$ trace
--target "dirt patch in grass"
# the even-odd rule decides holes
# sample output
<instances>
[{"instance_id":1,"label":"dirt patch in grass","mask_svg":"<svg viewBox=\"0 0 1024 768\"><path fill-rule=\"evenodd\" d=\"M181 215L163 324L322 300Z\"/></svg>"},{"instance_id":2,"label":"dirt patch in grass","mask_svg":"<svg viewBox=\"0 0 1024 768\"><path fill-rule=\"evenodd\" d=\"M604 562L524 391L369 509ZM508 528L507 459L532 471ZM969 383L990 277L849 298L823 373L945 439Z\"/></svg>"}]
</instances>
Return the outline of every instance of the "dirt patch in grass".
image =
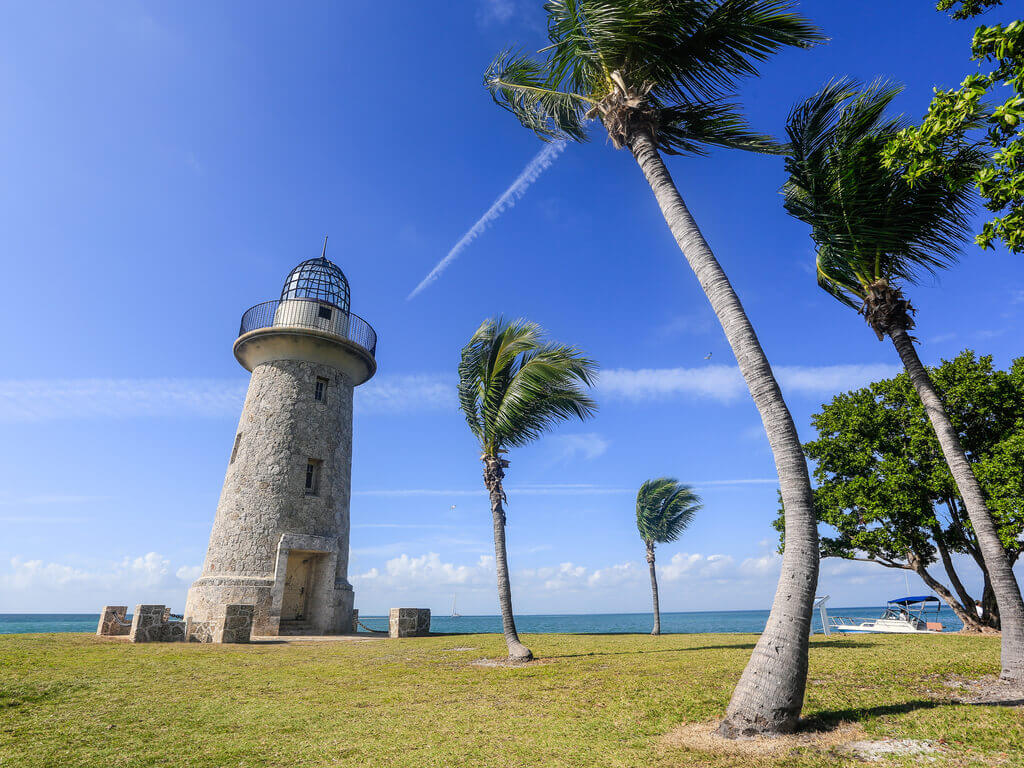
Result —
<instances>
[{"instance_id":1,"label":"dirt patch in grass","mask_svg":"<svg viewBox=\"0 0 1024 768\"><path fill-rule=\"evenodd\" d=\"M512 660L506 657L492 659L482 658L469 662L470 666L481 668L502 668L523 669L531 667L554 663L555 659L548 658L534 659L527 661L518 661Z\"/></svg>"},{"instance_id":2,"label":"dirt patch in grass","mask_svg":"<svg viewBox=\"0 0 1024 768\"><path fill-rule=\"evenodd\" d=\"M944 681L944 685L955 690L952 701L959 704L1017 707L1024 707L1024 683L1004 681L995 676L988 676L978 679L967 679L959 677L951 678Z\"/></svg>"},{"instance_id":3,"label":"dirt patch in grass","mask_svg":"<svg viewBox=\"0 0 1024 768\"><path fill-rule=\"evenodd\" d=\"M682 724L664 736L661 741L663 746L690 749L708 753L752 757L783 757L798 749L809 748L825 751L853 742L864 735L863 729L855 723L842 722L830 729L812 728L801 729L792 734L773 737L757 737L741 739L726 739L715 733L719 721Z\"/></svg>"},{"instance_id":4,"label":"dirt patch in grass","mask_svg":"<svg viewBox=\"0 0 1024 768\"><path fill-rule=\"evenodd\" d=\"M867 762L878 762L887 761L893 757L911 756L920 757L928 762L930 756L934 756L942 751L930 741L909 739L884 739L882 740L863 740L848 743L840 746L840 750L851 754Z\"/></svg>"}]
</instances>

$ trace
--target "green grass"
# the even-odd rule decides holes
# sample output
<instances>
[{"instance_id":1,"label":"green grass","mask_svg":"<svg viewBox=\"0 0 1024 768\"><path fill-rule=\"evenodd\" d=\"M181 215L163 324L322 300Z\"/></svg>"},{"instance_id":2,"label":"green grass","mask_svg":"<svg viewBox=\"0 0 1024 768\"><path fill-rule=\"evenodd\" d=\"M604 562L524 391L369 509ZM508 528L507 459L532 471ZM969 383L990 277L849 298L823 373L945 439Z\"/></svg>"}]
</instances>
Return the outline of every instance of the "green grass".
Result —
<instances>
[{"instance_id":1,"label":"green grass","mask_svg":"<svg viewBox=\"0 0 1024 768\"><path fill-rule=\"evenodd\" d=\"M477 635L357 642L224 646L189 644L130 645L81 635L0 635L0 766L169 766L252 767L275 766L670 766L811 766L864 765L833 752L804 747L783 758L703 752L667 745L662 737L680 724L720 718L756 637L750 635L584 636L535 634L524 639L543 661L519 669L474 667L470 661L504 654L501 636ZM1024 717L1018 709L953 705L942 681L952 674L973 677L998 672L998 638L954 636L874 637L813 640L805 715L828 724L850 719L862 725L867 739L888 737L943 740L948 749L933 765L1021 765L1024 757L1007 746L1024 744ZM464 645L474 650L447 651Z\"/></svg>"}]
</instances>

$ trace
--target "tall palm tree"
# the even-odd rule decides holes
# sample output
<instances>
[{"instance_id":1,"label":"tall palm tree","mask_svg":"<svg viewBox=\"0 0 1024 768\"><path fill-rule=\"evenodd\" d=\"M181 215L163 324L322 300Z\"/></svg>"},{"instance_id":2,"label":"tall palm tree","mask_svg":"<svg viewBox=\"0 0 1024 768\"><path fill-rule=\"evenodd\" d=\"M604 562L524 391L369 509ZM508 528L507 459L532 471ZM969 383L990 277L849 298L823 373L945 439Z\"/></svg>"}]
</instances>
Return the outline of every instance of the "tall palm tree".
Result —
<instances>
[{"instance_id":1,"label":"tall palm tree","mask_svg":"<svg viewBox=\"0 0 1024 768\"><path fill-rule=\"evenodd\" d=\"M982 161L973 148L965 147L949 160L948 172L907 184L902 177L904 168L887 169L883 161L884 147L905 122L885 116L885 110L901 88L880 82L862 90L849 80L835 80L791 111L788 127L792 155L786 159L785 207L792 215L810 225L817 252L818 285L841 302L861 312L879 339L890 338L926 411L971 520L1002 617L1002 677L1024 681L1024 609L1020 589L973 471L944 405L918 355L912 335L914 309L900 287L954 263L969 236L973 196L969 182Z\"/></svg>"},{"instance_id":2,"label":"tall palm tree","mask_svg":"<svg viewBox=\"0 0 1024 768\"><path fill-rule=\"evenodd\" d=\"M646 548L646 558L649 565L653 604L654 620L652 635L661 635L660 611L655 563L655 544L675 541L690 524L701 507L700 497L688 486L674 478L662 477L644 482L637 494L636 505L637 527Z\"/></svg>"},{"instance_id":3,"label":"tall palm tree","mask_svg":"<svg viewBox=\"0 0 1024 768\"><path fill-rule=\"evenodd\" d=\"M796 726L804 699L810 625L818 572L818 542L808 470L793 420L759 341L733 287L693 219L663 161L662 154L701 155L714 146L775 153L781 149L768 138L751 132L733 99L739 80L757 73L757 64L782 48L805 48L824 39L818 30L794 11L790 0L550 0L546 4L550 44L534 57L510 49L498 55L485 74L485 84L495 101L543 139L585 141L597 117L615 148L629 148L649 184L672 234L715 311L760 414L773 453L786 508L787 546L778 588L767 625L738 684L719 732L727 736L788 732Z\"/></svg>"},{"instance_id":4,"label":"tall palm tree","mask_svg":"<svg viewBox=\"0 0 1024 768\"><path fill-rule=\"evenodd\" d=\"M522 446L534 441L558 422L572 418L587 419L596 412L596 405L580 385L592 386L597 372L597 364L586 358L575 348L545 341L543 330L536 324L523 320L509 321L487 319L481 325L461 352L458 390L460 405L472 432L480 443L484 482L489 494L492 513L498 593L509 657L518 662L532 659L531 650L521 643L516 630L512 605L505 536L506 513L503 506L507 501L502 482L509 463L503 456L509 448Z\"/></svg>"}]
</instances>

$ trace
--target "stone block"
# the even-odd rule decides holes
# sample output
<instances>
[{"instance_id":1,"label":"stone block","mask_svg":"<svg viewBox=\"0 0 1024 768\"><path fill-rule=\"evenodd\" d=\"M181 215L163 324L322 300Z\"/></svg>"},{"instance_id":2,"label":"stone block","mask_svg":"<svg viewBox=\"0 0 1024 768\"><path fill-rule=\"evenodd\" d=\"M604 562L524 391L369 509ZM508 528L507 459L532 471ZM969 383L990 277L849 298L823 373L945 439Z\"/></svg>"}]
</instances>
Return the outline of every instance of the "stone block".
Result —
<instances>
[{"instance_id":1,"label":"stone block","mask_svg":"<svg viewBox=\"0 0 1024 768\"><path fill-rule=\"evenodd\" d=\"M99 636L121 636L128 635L131 629L131 624L126 620L127 606L104 606L100 617L96 634Z\"/></svg>"},{"instance_id":2,"label":"stone block","mask_svg":"<svg viewBox=\"0 0 1024 768\"><path fill-rule=\"evenodd\" d=\"M430 610L413 608L391 608L389 615L389 636L393 638L404 637L427 636L430 631Z\"/></svg>"},{"instance_id":3,"label":"stone block","mask_svg":"<svg viewBox=\"0 0 1024 768\"><path fill-rule=\"evenodd\" d=\"M155 605L142 604L136 605L129 633L129 640L134 643L154 642L159 641L161 627L164 623L164 614L166 610L165 605Z\"/></svg>"},{"instance_id":4,"label":"stone block","mask_svg":"<svg viewBox=\"0 0 1024 768\"><path fill-rule=\"evenodd\" d=\"M255 606L250 604L230 604L225 606L223 616L219 621L215 619L210 641L214 643L250 643Z\"/></svg>"}]
</instances>

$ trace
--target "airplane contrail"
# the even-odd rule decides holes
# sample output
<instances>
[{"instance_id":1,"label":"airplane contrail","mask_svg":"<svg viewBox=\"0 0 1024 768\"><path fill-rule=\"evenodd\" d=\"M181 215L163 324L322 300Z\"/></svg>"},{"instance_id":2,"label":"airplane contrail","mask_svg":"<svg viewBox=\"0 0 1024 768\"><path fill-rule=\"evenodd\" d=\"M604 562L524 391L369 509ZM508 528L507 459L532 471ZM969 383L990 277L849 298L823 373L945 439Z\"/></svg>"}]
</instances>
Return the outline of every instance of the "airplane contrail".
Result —
<instances>
[{"instance_id":1,"label":"airplane contrail","mask_svg":"<svg viewBox=\"0 0 1024 768\"><path fill-rule=\"evenodd\" d=\"M567 141L562 140L546 144L528 164L510 186L504 192L451 249L448 253L416 287L407 297L407 301L412 299L437 279L448 266L508 208L512 207L525 193L530 186L546 169L550 167L561 152L566 148Z\"/></svg>"}]
</instances>

